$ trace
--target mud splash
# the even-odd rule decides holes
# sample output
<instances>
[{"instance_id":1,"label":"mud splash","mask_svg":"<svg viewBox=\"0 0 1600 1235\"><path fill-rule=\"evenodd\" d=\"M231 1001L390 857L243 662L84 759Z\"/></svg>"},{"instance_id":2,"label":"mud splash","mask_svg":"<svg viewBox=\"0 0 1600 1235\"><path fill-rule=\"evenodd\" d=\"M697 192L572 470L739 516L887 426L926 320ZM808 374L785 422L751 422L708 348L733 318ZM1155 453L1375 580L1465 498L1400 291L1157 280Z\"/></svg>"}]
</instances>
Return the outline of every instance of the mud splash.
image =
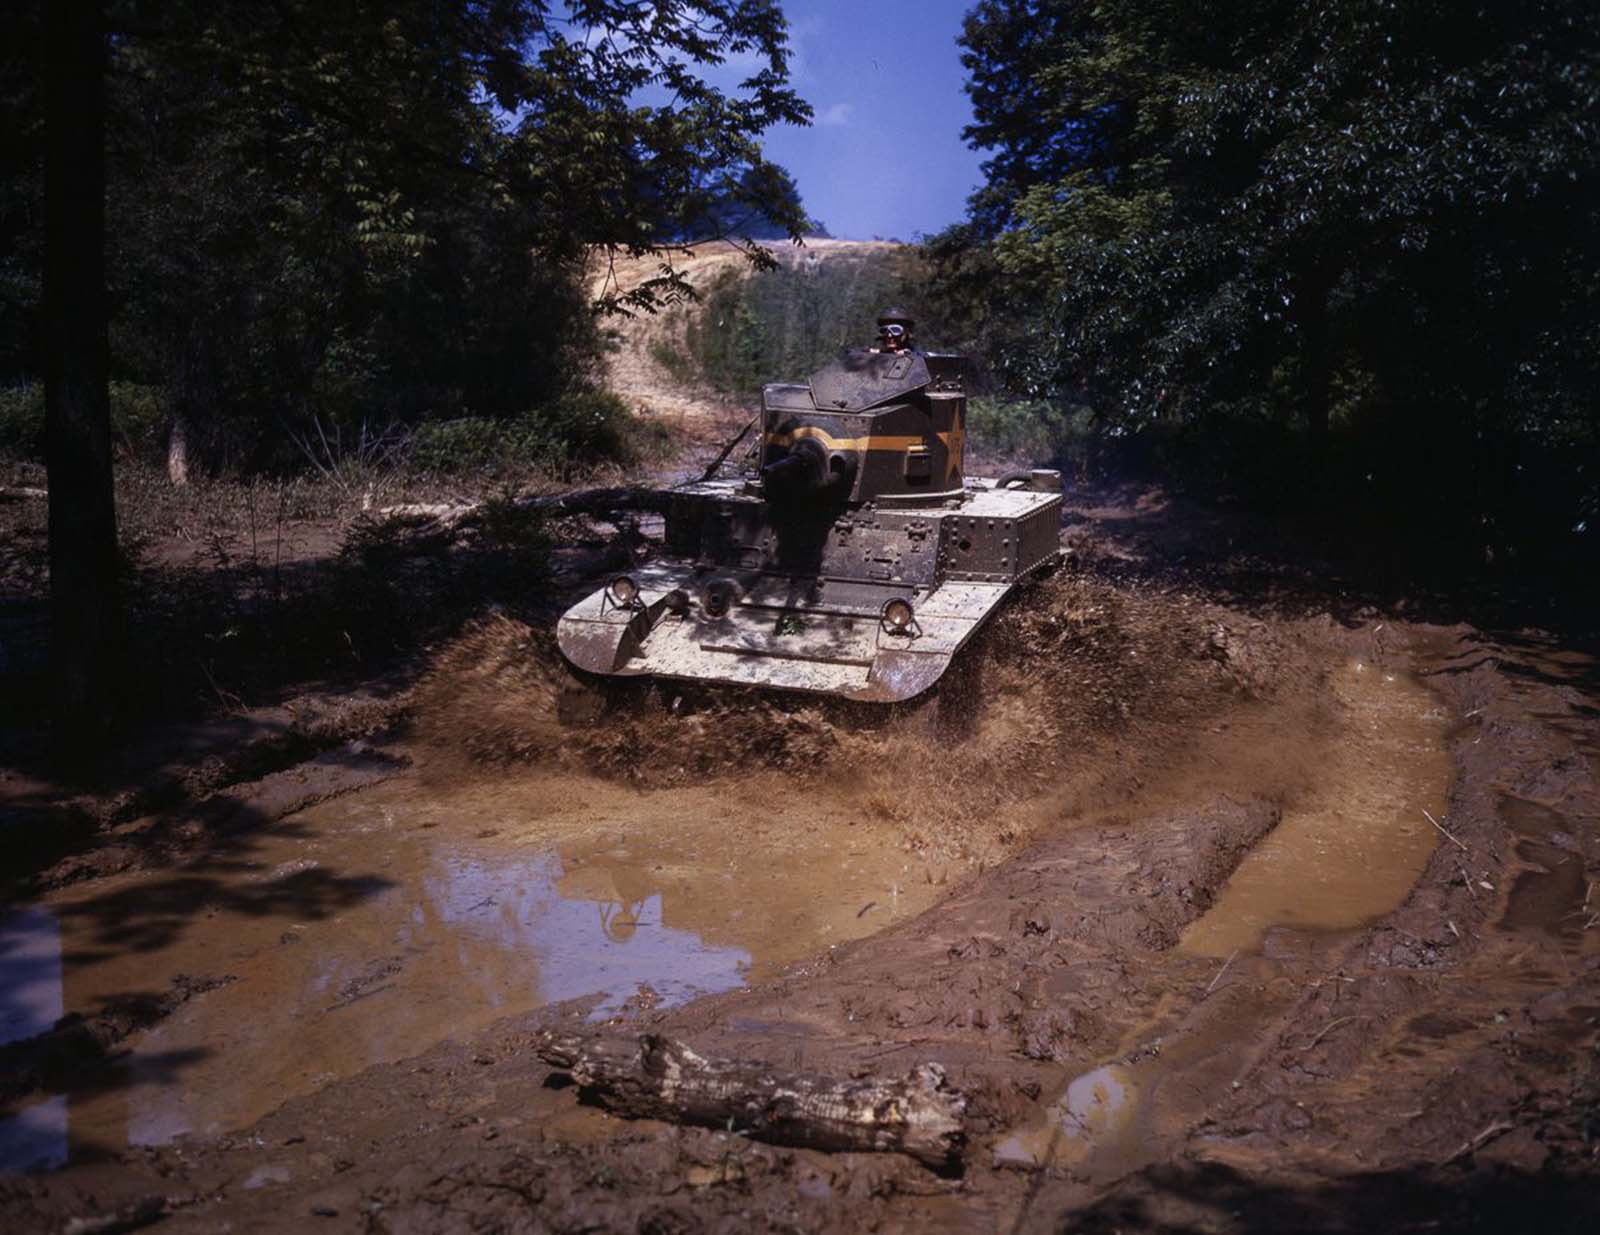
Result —
<instances>
[{"instance_id":1,"label":"mud splash","mask_svg":"<svg viewBox=\"0 0 1600 1235\"><path fill-rule=\"evenodd\" d=\"M525 776L426 791L408 776L310 809L251 840L247 849L184 869L180 876L133 876L74 891L8 919L0 939L5 1033L16 1040L48 1031L64 1011L83 1013L205 974L232 980L185 1002L153 1027L131 1037L107 1076L16 1110L0 1124L0 1170L42 1169L75 1157L194 1135L210 1138L252 1123L287 1098L551 1002L587 997L591 1019L626 1016L728 989L922 909L938 895L929 872L915 868L891 831L872 829L814 799L783 799L766 779L736 788L640 794L606 782Z\"/></svg>"},{"instance_id":2,"label":"mud splash","mask_svg":"<svg viewBox=\"0 0 1600 1235\"><path fill-rule=\"evenodd\" d=\"M1264 934L1273 926L1324 931L1355 928L1394 908L1406 896L1441 837L1427 815L1442 821L1451 765L1443 744L1447 716L1432 695L1406 676L1354 661L1333 675L1331 686L1339 720L1339 738L1329 743L1324 764L1303 796L1287 805L1280 825L1244 859L1210 910L1185 931L1179 948L1196 956L1222 957L1259 948Z\"/></svg>"},{"instance_id":3,"label":"mud splash","mask_svg":"<svg viewBox=\"0 0 1600 1235\"><path fill-rule=\"evenodd\" d=\"M995 827L998 811L1044 794L1060 798L1064 783L1093 773L1098 748L1125 741L1143 713L1211 715L1219 702L1259 690L1277 650L1263 634L1247 657L1241 640L1226 648L1209 611L1161 596L1122 592L1092 579L1063 573L1023 590L961 655L933 696L898 709L668 682L580 682L570 674L549 636L504 616L486 620L441 651L414 697L415 732L429 781L446 784L478 775L483 767L536 766L653 789L741 780L754 768L786 774L788 793L845 787L867 815L901 825L946 860L998 861L1016 838L1015 828Z\"/></svg>"}]
</instances>

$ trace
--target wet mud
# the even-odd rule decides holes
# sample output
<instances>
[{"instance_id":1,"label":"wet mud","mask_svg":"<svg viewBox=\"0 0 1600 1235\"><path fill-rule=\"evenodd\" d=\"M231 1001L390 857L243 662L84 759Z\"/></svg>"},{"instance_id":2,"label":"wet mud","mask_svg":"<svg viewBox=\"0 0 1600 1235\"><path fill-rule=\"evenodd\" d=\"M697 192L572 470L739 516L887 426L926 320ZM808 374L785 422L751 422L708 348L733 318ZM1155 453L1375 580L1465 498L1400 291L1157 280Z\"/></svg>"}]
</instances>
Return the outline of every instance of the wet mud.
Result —
<instances>
[{"instance_id":1,"label":"wet mud","mask_svg":"<svg viewBox=\"0 0 1600 1235\"><path fill-rule=\"evenodd\" d=\"M784 965L923 910L939 896L933 872L886 833L861 827L820 792L784 806L779 784L767 777L717 791L667 790L649 796L602 781L522 775L426 786L412 775L307 808L255 837L247 851L191 864L181 883L147 871L67 891L0 920L0 1036L11 1042L34 1039L68 1015L88 1021L153 989L225 985L205 999L149 1013L96 1092L73 1094L70 1151L81 1155L237 1131L292 1096L553 1002L587 998L592 1019L676 1005L771 975ZM68 1124L54 1118L32 1148L26 1130L60 1105L59 1093L0 1127L1 1170L66 1160ZM71 1060L56 1043L26 1074L42 1088L71 1088Z\"/></svg>"},{"instance_id":2,"label":"wet mud","mask_svg":"<svg viewBox=\"0 0 1600 1235\"><path fill-rule=\"evenodd\" d=\"M1220 957L1258 948L1266 931L1275 926L1330 931L1357 927L1393 909L1405 897L1441 838L1450 764L1442 741L1448 717L1437 699L1403 673L1354 661L1338 670L1329 685L1338 708L1344 713L1312 783L1288 805L1281 823L1247 857L1222 891L1217 904L1186 932L1180 946L1193 955Z\"/></svg>"},{"instance_id":3,"label":"wet mud","mask_svg":"<svg viewBox=\"0 0 1600 1235\"><path fill-rule=\"evenodd\" d=\"M184 1230L1117 1230L1589 1229L1579 1221L1600 1174L1600 824L1592 664L1531 636L1266 614L1123 578L1121 560L1055 578L989 632L969 718L955 731L925 710L867 718L815 704L644 691L598 700L567 678L529 627L492 618L440 653L380 781L293 808L183 864L68 886L0 922L3 1059L22 1060L75 1014L97 1032L98 1051L21 1074L0 1116L0 1154L38 1169L0 1181L0 1210L17 1229L60 1229L77 1219ZM666 1032L709 1054L840 1076L888 1075L936 1061L969 1099L964 1169L941 1176L896 1155L832 1155L765 1144L751 1133L609 1119L535 1060L530 1043L541 1028L600 1033ZM142 991L151 1017L95 1022Z\"/></svg>"}]
</instances>

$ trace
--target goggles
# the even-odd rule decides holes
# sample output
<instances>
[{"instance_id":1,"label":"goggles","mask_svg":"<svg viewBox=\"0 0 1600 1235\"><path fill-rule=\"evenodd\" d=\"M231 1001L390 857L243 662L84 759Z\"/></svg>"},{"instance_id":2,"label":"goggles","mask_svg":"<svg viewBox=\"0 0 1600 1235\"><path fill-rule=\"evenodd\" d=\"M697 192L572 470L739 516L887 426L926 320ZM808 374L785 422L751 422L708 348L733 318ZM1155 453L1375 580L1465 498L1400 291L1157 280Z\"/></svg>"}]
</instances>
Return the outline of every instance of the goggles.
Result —
<instances>
[{"instance_id":1,"label":"goggles","mask_svg":"<svg viewBox=\"0 0 1600 1235\"><path fill-rule=\"evenodd\" d=\"M879 327L879 333L886 338L899 339L905 337L906 333L906 329L903 325L897 324L886 324Z\"/></svg>"}]
</instances>

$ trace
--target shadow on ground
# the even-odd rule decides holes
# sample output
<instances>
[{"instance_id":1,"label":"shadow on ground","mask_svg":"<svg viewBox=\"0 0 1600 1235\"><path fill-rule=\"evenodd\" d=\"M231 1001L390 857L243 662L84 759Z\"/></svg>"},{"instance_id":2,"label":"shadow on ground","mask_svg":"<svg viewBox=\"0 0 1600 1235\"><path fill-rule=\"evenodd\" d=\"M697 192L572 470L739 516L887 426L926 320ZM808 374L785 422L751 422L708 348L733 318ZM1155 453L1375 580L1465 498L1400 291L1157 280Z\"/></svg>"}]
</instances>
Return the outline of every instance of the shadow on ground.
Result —
<instances>
[{"instance_id":1,"label":"shadow on ground","mask_svg":"<svg viewBox=\"0 0 1600 1235\"><path fill-rule=\"evenodd\" d=\"M1561 634L1550 646L1600 648L1595 580L1578 577L1551 580L1488 564L1473 572L1428 567L1411 544L1374 543L1371 537L1342 536L1338 528L1300 526L1224 505L1206 505L1148 485L1087 482L1067 489L1063 539L1100 573L1117 582L1144 582L1190 591L1220 603L1287 619L1329 613L1348 627L1381 618L1450 625L1465 621L1486 630L1514 630L1536 624Z\"/></svg>"},{"instance_id":2,"label":"shadow on ground","mask_svg":"<svg viewBox=\"0 0 1600 1235\"><path fill-rule=\"evenodd\" d=\"M1393 1235L1415 1232L1485 1233L1524 1232L1551 1235L1585 1235L1595 1229L1596 1177L1555 1171L1530 1172L1499 1166L1475 1167L1465 1162L1454 1167L1355 1174L1317 1187L1269 1185L1229 1167L1214 1165L1155 1167L1141 1173L1092 1206L1063 1218L1052 1228L1062 1235L1110 1235L1113 1231L1154 1235L1207 1235L1224 1231L1247 1235L1284 1235L1291 1232L1382 1232Z\"/></svg>"},{"instance_id":3,"label":"shadow on ground","mask_svg":"<svg viewBox=\"0 0 1600 1235\"><path fill-rule=\"evenodd\" d=\"M145 839L135 841L139 866L153 865L164 852L174 864L168 872L100 883L88 894L30 908L0 912L0 1036L12 1039L0 1046L0 1121L17 1113L20 1101L35 1093L77 1099L132 1084L121 1043L169 1016L190 999L232 982L222 947L228 918L281 918L286 926L335 917L395 886L380 874L314 866L278 873L264 870L258 856L268 835L279 841L304 834L300 824L280 818L295 807L294 790L274 795L270 780L260 798L222 794L153 822ZM91 1007L72 1010L68 993L74 969L113 957L162 950L184 935L204 935L213 931L219 939L216 972L177 975L164 988L132 989L99 996ZM343 750L318 757L307 786L315 794L319 770L329 784L374 773L373 756ZM139 1057L139 1083L168 1081L210 1052L190 1050ZM184 853L177 843L193 828L203 833L204 848Z\"/></svg>"}]
</instances>

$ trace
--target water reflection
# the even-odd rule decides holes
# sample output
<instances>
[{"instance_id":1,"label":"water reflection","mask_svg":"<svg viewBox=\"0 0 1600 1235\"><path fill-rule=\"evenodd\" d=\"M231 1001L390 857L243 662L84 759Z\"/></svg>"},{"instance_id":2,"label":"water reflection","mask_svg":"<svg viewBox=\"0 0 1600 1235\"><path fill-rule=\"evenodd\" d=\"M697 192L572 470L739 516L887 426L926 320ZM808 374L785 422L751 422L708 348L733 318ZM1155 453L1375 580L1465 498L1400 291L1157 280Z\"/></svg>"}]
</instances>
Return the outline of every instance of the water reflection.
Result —
<instances>
[{"instance_id":1,"label":"water reflection","mask_svg":"<svg viewBox=\"0 0 1600 1235\"><path fill-rule=\"evenodd\" d=\"M0 916L0 1045L29 1038L50 1029L63 1014L61 929L56 917L46 909L28 906Z\"/></svg>"},{"instance_id":2,"label":"water reflection","mask_svg":"<svg viewBox=\"0 0 1600 1235\"><path fill-rule=\"evenodd\" d=\"M215 1135L259 1118L291 1093L306 1092L369 1065L407 1057L444 1038L461 1036L500 1017L575 997L599 995L592 1018L612 1016L645 984L667 1005L742 985L751 959L742 948L709 946L695 932L666 926L662 894L588 896L580 882L567 889L561 857L549 852L526 858L437 856L419 881L405 881L324 929L299 929L248 967L239 982L187 1006L145 1036L129 1063L137 1086L130 1101L128 1139L132 1144L158 1144L187 1133ZM153 1054L194 1049L205 1043L217 1048L215 1057L195 1063L176 1083L141 1084L141 1061Z\"/></svg>"},{"instance_id":3,"label":"water reflection","mask_svg":"<svg viewBox=\"0 0 1600 1235\"><path fill-rule=\"evenodd\" d=\"M596 1019L730 990L760 974L924 908L939 895L931 879L911 882L898 831L861 829L855 808L698 787L652 793L644 825L637 790L560 775L430 785L405 777L312 807L201 863L77 884L20 917L0 940L6 1036L31 1038L65 1012L96 1016L110 1007L161 1006L162 1019L112 1046L115 1062L72 1085L66 1142L55 1107L0 1112L40 1162L92 1154L245 1128L285 1102L378 1063L404 1059L550 1002L588 997ZM863 919L860 908L893 905Z\"/></svg>"},{"instance_id":4,"label":"water reflection","mask_svg":"<svg viewBox=\"0 0 1600 1235\"><path fill-rule=\"evenodd\" d=\"M30 907L11 911L0 918L0 1045L24 1040L50 1030L64 1013L61 928L53 914L42 908ZM24 1105L0 1117L0 1174L51 1168L65 1164L68 1154L66 1096L57 1095Z\"/></svg>"},{"instance_id":5,"label":"water reflection","mask_svg":"<svg viewBox=\"0 0 1600 1235\"><path fill-rule=\"evenodd\" d=\"M6 1174L55 1169L66 1164L68 1157L68 1101L66 1095L55 1095L23 1106L14 1114L0 1120L0 1174Z\"/></svg>"},{"instance_id":6,"label":"water reflection","mask_svg":"<svg viewBox=\"0 0 1600 1235\"><path fill-rule=\"evenodd\" d=\"M481 935L531 962L525 978L535 985L537 1002L548 1003L595 994L603 996L590 1016L595 1019L613 1015L642 987L648 986L661 1003L670 1006L702 994L728 991L743 984L751 966L751 953L740 947L708 945L695 931L668 926L665 899L637 864L601 855L568 870L554 853L508 868L503 861L455 861L444 876L427 882L427 894L444 922L467 933ZM494 1000L499 992L485 987L484 998Z\"/></svg>"},{"instance_id":7,"label":"water reflection","mask_svg":"<svg viewBox=\"0 0 1600 1235\"><path fill-rule=\"evenodd\" d=\"M1046 1108L1043 1119L1003 1136L994 1148L996 1164L1031 1168L1068 1165L1091 1170L1095 1174L1129 1167L1128 1157L1135 1150L1134 1119L1138 1111L1139 1087L1130 1069L1114 1064L1097 1067L1073 1079L1062 1096Z\"/></svg>"},{"instance_id":8,"label":"water reflection","mask_svg":"<svg viewBox=\"0 0 1600 1235\"><path fill-rule=\"evenodd\" d=\"M568 866L554 849L525 857L424 849L403 831L377 860L401 877L337 916L290 923L264 915L207 918L204 929L175 933L165 948L128 955L79 948L75 935L97 930L94 917L64 905L69 958L63 983L63 924L41 906L17 911L0 922L0 1027L5 1042L26 1039L51 1029L68 1005L87 1012L114 994L160 988L186 974L226 972L234 981L191 999L126 1046L113 1082L72 1098L73 1143L154 1145L188 1134L214 1135L252 1123L284 1100L375 1063L403 1058L501 1017L576 997L598 996L591 1018L614 1016L645 986L657 1006L742 986L751 970L752 955L743 947L708 944L696 930L670 924L668 900L649 870L620 854L575 855ZM68 1098L57 1094L0 1117L0 1173L59 1166L68 1159ZM288 865L288 875L345 854L318 852L320 838L300 836L301 856ZM261 871L242 870L240 881L260 881ZM280 863L269 867L268 882L286 873ZM115 893L137 895L137 879Z\"/></svg>"}]
</instances>

